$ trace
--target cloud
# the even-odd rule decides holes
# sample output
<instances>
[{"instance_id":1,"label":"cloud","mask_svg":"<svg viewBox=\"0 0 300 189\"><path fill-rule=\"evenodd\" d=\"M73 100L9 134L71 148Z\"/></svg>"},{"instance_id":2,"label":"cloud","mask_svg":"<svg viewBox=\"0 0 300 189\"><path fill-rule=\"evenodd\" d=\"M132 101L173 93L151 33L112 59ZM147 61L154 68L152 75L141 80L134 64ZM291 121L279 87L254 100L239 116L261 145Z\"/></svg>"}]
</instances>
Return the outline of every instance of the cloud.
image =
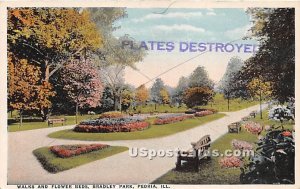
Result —
<instances>
[{"instance_id":1,"label":"cloud","mask_svg":"<svg viewBox=\"0 0 300 189\"><path fill-rule=\"evenodd\" d=\"M247 24L247 25L240 27L225 31L224 34L227 37L231 39L235 39L247 36L251 32L247 31L251 28L251 24Z\"/></svg>"},{"instance_id":2,"label":"cloud","mask_svg":"<svg viewBox=\"0 0 300 189\"><path fill-rule=\"evenodd\" d=\"M214 12L207 12L206 15L211 16L216 16L216 13Z\"/></svg>"},{"instance_id":3,"label":"cloud","mask_svg":"<svg viewBox=\"0 0 300 189\"><path fill-rule=\"evenodd\" d=\"M193 25L181 24L177 24L173 25L158 25L153 28L155 29L165 31L167 32L172 31L180 31L195 32L199 32L204 33L206 30L204 28L192 26Z\"/></svg>"},{"instance_id":4,"label":"cloud","mask_svg":"<svg viewBox=\"0 0 300 189\"><path fill-rule=\"evenodd\" d=\"M139 18L132 19L132 21L137 23L138 22L143 22L147 20L155 20L163 18L173 18L171 19L178 18L183 18L200 17L204 15L199 11L196 12L186 12L188 13L182 12L172 12L165 14L149 14L143 17Z\"/></svg>"}]
</instances>

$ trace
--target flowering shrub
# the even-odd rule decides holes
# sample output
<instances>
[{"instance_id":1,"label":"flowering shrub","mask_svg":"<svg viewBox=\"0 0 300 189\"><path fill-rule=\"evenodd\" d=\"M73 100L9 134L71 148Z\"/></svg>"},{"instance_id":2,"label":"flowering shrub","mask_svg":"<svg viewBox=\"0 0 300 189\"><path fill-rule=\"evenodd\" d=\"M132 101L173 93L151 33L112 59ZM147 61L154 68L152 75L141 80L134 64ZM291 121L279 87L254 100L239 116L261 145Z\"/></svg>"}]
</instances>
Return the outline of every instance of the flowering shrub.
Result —
<instances>
[{"instance_id":1,"label":"flowering shrub","mask_svg":"<svg viewBox=\"0 0 300 189\"><path fill-rule=\"evenodd\" d=\"M244 126L245 130L253 134L257 134L261 133L262 129L263 129L261 125L259 123L253 122L248 122L244 123Z\"/></svg>"},{"instance_id":2,"label":"flowering shrub","mask_svg":"<svg viewBox=\"0 0 300 189\"><path fill-rule=\"evenodd\" d=\"M221 168L237 168L242 166L243 165L243 161L239 158L235 156L229 156L231 157L227 157L221 158L219 161L219 165L220 163Z\"/></svg>"},{"instance_id":3,"label":"flowering shrub","mask_svg":"<svg viewBox=\"0 0 300 189\"><path fill-rule=\"evenodd\" d=\"M167 115L159 116L158 119L154 120L154 124L159 125L167 124L172 123L173 123L185 120L185 119L194 118L194 115L178 114L169 114Z\"/></svg>"},{"instance_id":4,"label":"flowering shrub","mask_svg":"<svg viewBox=\"0 0 300 189\"><path fill-rule=\"evenodd\" d=\"M50 148L51 152L52 152L59 157L63 158L67 158L78 155L88 153L92 151L100 150L105 148L109 147L109 145L99 144L90 144L88 145L63 145L51 146Z\"/></svg>"},{"instance_id":5,"label":"flowering shrub","mask_svg":"<svg viewBox=\"0 0 300 189\"><path fill-rule=\"evenodd\" d=\"M111 111L109 112L105 112L101 114L99 118L119 118L124 117L124 114L120 113L122 112L115 111Z\"/></svg>"},{"instance_id":6,"label":"flowering shrub","mask_svg":"<svg viewBox=\"0 0 300 189\"><path fill-rule=\"evenodd\" d=\"M203 117L204 116L213 114L215 112L213 112L209 110L203 110L205 111L196 112L194 115L197 117Z\"/></svg>"},{"instance_id":7,"label":"flowering shrub","mask_svg":"<svg viewBox=\"0 0 300 189\"><path fill-rule=\"evenodd\" d=\"M149 123L144 121L144 118L138 117L123 117L121 118L104 118L92 120L83 121L78 125L74 128L74 131L79 132L98 132L102 133L115 132L130 132L134 131L143 130L149 127Z\"/></svg>"},{"instance_id":8,"label":"flowering shrub","mask_svg":"<svg viewBox=\"0 0 300 189\"><path fill-rule=\"evenodd\" d=\"M233 139L231 143L234 149L241 150L251 150L253 149L253 145L250 143L245 141Z\"/></svg>"},{"instance_id":9,"label":"flowering shrub","mask_svg":"<svg viewBox=\"0 0 300 189\"><path fill-rule=\"evenodd\" d=\"M290 119L294 120L294 114L293 116L292 111L285 106L281 106L280 105L276 106L273 106L269 111L269 119L271 119L277 121L290 120Z\"/></svg>"}]
</instances>

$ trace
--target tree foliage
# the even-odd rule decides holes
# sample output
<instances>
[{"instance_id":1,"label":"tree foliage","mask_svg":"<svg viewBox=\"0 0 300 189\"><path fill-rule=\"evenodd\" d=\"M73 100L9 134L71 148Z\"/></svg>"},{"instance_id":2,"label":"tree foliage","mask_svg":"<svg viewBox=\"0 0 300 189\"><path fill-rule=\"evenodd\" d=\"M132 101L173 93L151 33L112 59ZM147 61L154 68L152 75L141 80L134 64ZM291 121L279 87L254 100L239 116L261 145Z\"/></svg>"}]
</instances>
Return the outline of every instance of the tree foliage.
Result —
<instances>
[{"instance_id":1,"label":"tree foliage","mask_svg":"<svg viewBox=\"0 0 300 189\"><path fill-rule=\"evenodd\" d=\"M262 76L265 82L270 82L272 86L272 96L281 102L287 101L290 97L294 97L295 93L295 20L295 8L277 8L273 9L257 8L252 8L247 11L253 19L254 24L252 28L253 37L259 41L260 45L259 51L251 58L246 62L243 71L244 78L251 80L260 76Z\"/></svg>"},{"instance_id":2,"label":"tree foliage","mask_svg":"<svg viewBox=\"0 0 300 189\"><path fill-rule=\"evenodd\" d=\"M143 85L139 86L136 90L136 92L135 97L137 102L141 104L147 103L146 102L149 98L149 92L147 88L146 89L145 85Z\"/></svg>"},{"instance_id":3,"label":"tree foliage","mask_svg":"<svg viewBox=\"0 0 300 189\"><path fill-rule=\"evenodd\" d=\"M169 93L166 88L162 88L160 91L160 97L162 104L166 104L170 103L170 97Z\"/></svg>"},{"instance_id":4,"label":"tree foliage","mask_svg":"<svg viewBox=\"0 0 300 189\"><path fill-rule=\"evenodd\" d=\"M8 62L8 109L13 110L18 110L22 111L27 110L42 110L51 106L51 102L49 101L49 97L53 96L55 92L51 92L52 88L51 84L45 81L41 81L40 78L41 72L39 68L32 65L28 63L27 59L22 59L20 60L15 57L13 57L11 53L9 53Z\"/></svg>"},{"instance_id":5,"label":"tree foliage","mask_svg":"<svg viewBox=\"0 0 300 189\"><path fill-rule=\"evenodd\" d=\"M184 103L190 108L194 107L195 106L207 105L207 103L211 100L212 100L214 93L209 87L191 87L193 88L188 88L185 92L184 99Z\"/></svg>"}]
</instances>

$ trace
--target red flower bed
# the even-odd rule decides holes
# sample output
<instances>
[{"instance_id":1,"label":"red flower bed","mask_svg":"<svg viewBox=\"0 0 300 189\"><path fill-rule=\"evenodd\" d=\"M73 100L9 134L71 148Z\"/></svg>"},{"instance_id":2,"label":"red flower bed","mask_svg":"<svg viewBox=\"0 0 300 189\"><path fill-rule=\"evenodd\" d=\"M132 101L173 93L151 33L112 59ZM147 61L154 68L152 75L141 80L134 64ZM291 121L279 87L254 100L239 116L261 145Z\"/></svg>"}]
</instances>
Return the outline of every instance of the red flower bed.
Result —
<instances>
[{"instance_id":1,"label":"red flower bed","mask_svg":"<svg viewBox=\"0 0 300 189\"><path fill-rule=\"evenodd\" d=\"M227 157L221 158L219 161L219 165L220 163L221 168L237 168L242 166L243 165L243 161L239 158L234 156L229 156L231 157Z\"/></svg>"},{"instance_id":2,"label":"red flower bed","mask_svg":"<svg viewBox=\"0 0 300 189\"><path fill-rule=\"evenodd\" d=\"M263 129L261 125L259 123L253 122L248 122L244 124L245 130L253 134L257 134L261 133Z\"/></svg>"},{"instance_id":3,"label":"red flower bed","mask_svg":"<svg viewBox=\"0 0 300 189\"><path fill-rule=\"evenodd\" d=\"M196 112L194 115L197 117L201 117L213 114L215 112L213 112L209 110L203 110L205 111Z\"/></svg>"},{"instance_id":4,"label":"red flower bed","mask_svg":"<svg viewBox=\"0 0 300 189\"><path fill-rule=\"evenodd\" d=\"M161 118L154 120L154 124L157 125L161 125L166 124L173 123L177 122L182 121L189 118L194 118L194 115L183 115L179 116L171 117Z\"/></svg>"},{"instance_id":5,"label":"red flower bed","mask_svg":"<svg viewBox=\"0 0 300 189\"><path fill-rule=\"evenodd\" d=\"M149 127L149 123L147 122L136 122L132 123L128 123L124 125L117 125L106 126L100 125L96 126L92 125L77 125L74 129L74 131L79 132L90 132L101 133L120 132L130 132L143 130Z\"/></svg>"},{"instance_id":6,"label":"red flower bed","mask_svg":"<svg viewBox=\"0 0 300 189\"><path fill-rule=\"evenodd\" d=\"M78 155L88 153L92 151L100 150L105 148L109 147L109 145L101 144L90 144L88 145L63 145L51 146L50 148L51 152L52 152L59 157L63 158L67 158Z\"/></svg>"}]
</instances>

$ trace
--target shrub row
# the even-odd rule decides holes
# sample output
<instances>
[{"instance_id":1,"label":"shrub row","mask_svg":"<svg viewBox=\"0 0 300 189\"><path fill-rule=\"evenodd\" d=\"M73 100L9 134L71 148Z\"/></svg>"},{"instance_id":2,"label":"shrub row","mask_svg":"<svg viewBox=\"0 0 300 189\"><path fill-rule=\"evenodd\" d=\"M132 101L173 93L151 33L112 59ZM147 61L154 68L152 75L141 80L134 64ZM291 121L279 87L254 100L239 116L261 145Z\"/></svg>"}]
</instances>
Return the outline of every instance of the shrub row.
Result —
<instances>
[{"instance_id":1,"label":"shrub row","mask_svg":"<svg viewBox=\"0 0 300 189\"><path fill-rule=\"evenodd\" d=\"M91 144L87 145L63 145L51 146L50 148L51 152L61 158L68 158L74 156L76 156L82 154L89 153L89 152L103 149L109 147L109 145L101 144Z\"/></svg>"},{"instance_id":2,"label":"shrub row","mask_svg":"<svg viewBox=\"0 0 300 189\"><path fill-rule=\"evenodd\" d=\"M158 119L154 120L154 124L157 125L161 125L166 124L173 123L185 120L185 119L194 118L194 115L177 114L168 114L170 115L159 116Z\"/></svg>"}]
</instances>

